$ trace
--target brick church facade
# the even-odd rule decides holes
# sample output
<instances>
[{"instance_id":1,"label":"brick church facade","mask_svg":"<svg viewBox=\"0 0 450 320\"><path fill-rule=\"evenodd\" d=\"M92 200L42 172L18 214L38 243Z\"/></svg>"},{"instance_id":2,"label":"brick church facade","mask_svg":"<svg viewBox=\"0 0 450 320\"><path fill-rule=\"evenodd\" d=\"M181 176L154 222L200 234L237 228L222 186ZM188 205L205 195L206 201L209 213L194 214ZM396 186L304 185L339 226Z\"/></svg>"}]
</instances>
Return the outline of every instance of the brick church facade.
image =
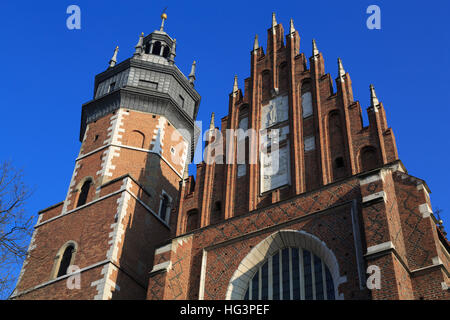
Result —
<instances>
[{"instance_id":1,"label":"brick church facade","mask_svg":"<svg viewBox=\"0 0 450 320\"><path fill-rule=\"evenodd\" d=\"M335 92L332 76L325 72L324 58L314 42L310 58L300 51L300 37L291 21L287 35L273 14L265 52L256 38L250 56L250 75L241 91L236 78L229 100L228 115L221 119L220 128L216 128L214 116L206 136L205 160L198 164L196 178L187 175L187 167L193 156L196 138L201 134L195 124L201 98L195 89L195 61L188 78L175 66L176 42L164 30L165 14L160 28L147 36L140 35L133 57L117 64L117 47L107 70L95 76L94 99L83 104L80 137L82 143L65 200L40 212L31 241L12 299L203 299L207 300L240 299L316 299L450 299L450 246L443 228L432 212L428 186L423 180L410 175L399 158L393 130L388 126L385 109L371 85L371 101L367 111L370 125L363 126L361 105L354 100L350 77L339 58ZM239 145L244 145L243 156L239 153Z\"/></svg>"}]
</instances>

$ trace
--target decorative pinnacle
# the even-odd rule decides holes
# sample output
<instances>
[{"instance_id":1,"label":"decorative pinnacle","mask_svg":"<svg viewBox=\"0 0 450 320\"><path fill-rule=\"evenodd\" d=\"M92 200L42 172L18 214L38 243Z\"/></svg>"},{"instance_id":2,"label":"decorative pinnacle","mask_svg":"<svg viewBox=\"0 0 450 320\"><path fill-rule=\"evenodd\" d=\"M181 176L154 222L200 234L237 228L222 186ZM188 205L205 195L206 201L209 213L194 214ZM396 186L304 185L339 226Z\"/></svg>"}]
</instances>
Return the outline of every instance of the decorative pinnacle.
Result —
<instances>
[{"instance_id":1,"label":"decorative pinnacle","mask_svg":"<svg viewBox=\"0 0 450 320\"><path fill-rule=\"evenodd\" d=\"M255 36L253 50L257 50L259 48L258 35L256 34Z\"/></svg>"},{"instance_id":2,"label":"decorative pinnacle","mask_svg":"<svg viewBox=\"0 0 450 320\"><path fill-rule=\"evenodd\" d=\"M342 61L341 58L338 58L338 69L339 77L342 78L345 74L346 73L343 67Z\"/></svg>"},{"instance_id":3,"label":"decorative pinnacle","mask_svg":"<svg viewBox=\"0 0 450 320\"><path fill-rule=\"evenodd\" d=\"M196 61L194 60L192 64L191 71L188 77L189 77L189 80L192 85L196 79L195 75L196 67Z\"/></svg>"},{"instance_id":4,"label":"decorative pinnacle","mask_svg":"<svg viewBox=\"0 0 450 320\"><path fill-rule=\"evenodd\" d=\"M272 15L272 28L274 28L277 24L275 12L273 12Z\"/></svg>"},{"instance_id":5,"label":"decorative pinnacle","mask_svg":"<svg viewBox=\"0 0 450 320\"><path fill-rule=\"evenodd\" d=\"M210 126L210 130L214 130L215 128L215 114L216 113L212 112L211 117Z\"/></svg>"},{"instance_id":6,"label":"decorative pinnacle","mask_svg":"<svg viewBox=\"0 0 450 320\"><path fill-rule=\"evenodd\" d=\"M295 31L294 23L292 17L290 20L290 34L293 34Z\"/></svg>"},{"instance_id":7,"label":"decorative pinnacle","mask_svg":"<svg viewBox=\"0 0 450 320\"><path fill-rule=\"evenodd\" d=\"M115 49L113 56L110 61L109 64L109 66L110 68L115 66L117 61L117 54L119 49L118 45Z\"/></svg>"},{"instance_id":8,"label":"decorative pinnacle","mask_svg":"<svg viewBox=\"0 0 450 320\"><path fill-rule=\"evenodd\" d=\"M319 52L315 39L312 40L313 50L313 56L315 56L319 55Z\"/></svg>"},{"instance_id":9,"label":"decorative pinnacle","mask_svg":"<svg viewBox=\"0 0 450 320\"><path fill-rule=\"evenodd\" d=\"M176 39L173 39L172 47L170 51L170 53L168 59L170 65L173 65L174 64L174 60L176 55Z\"/></svg>"},{"instance_id":10,"label":"decorative pinnacle","mask_svg":"<svg viewBox=\"0 0 450 320\"><path fill-rule=\"evenodd\" d=\"M135 57L137 55L141 55L143 52L143 43L144 33L142 32L139 38L139 40L136 46L135 47L135 55L134 53Z\"/></svg>"},{"instance_id":11,"label":"decorative pinnacle","mask_svg":"<svg viewBox=\"0 0 450 320\"><path fill-rule=\"evenodd\" d=\"M234 78L233 93L236 93L238 90L238 78L236 74Z\"/></svg>"},{"instance_id":12,"label":"decorative pinnacle","mask_svg":"<svg viewBox=\"0 0 450 320\"><path fill-rule=\"evenodd\" d=\"M370 87L371 95L371 106L374 107L378 106L379 105L379 101L376 95L376 93L373 85L371 83Z\"/></svg>"}]
</instances>

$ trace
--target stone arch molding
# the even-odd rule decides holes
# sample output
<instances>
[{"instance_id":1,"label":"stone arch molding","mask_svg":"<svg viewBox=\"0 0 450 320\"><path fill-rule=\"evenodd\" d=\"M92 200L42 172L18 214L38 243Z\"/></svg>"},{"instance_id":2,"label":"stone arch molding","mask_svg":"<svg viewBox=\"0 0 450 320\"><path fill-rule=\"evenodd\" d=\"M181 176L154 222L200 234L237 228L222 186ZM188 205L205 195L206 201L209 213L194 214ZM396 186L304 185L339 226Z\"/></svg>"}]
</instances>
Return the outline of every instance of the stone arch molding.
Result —
<instances>
[{"instance_id":1,"label":"stone arch molding","mask_svg":"<svg viewBox=\"0 0 450 320\"><path fill-rule=\"evenodd\" d=\"M327 247L325 243L315 236L304 231L292 230L281 230L272 234L263 240L248 253L246 257L242 260L237 269L234 273L229 283L226 295L226 300L242 300L248 287L248 284L262 263L277 251L286 247L296 247L305 249L310 251L323 260L329 269L333 279L335 290L335 298L339 300L344 300L344 295L338 293L339 285L347 281L346 276L340 276L339 265L333 252Z\"/></svg>"}]
</instances>

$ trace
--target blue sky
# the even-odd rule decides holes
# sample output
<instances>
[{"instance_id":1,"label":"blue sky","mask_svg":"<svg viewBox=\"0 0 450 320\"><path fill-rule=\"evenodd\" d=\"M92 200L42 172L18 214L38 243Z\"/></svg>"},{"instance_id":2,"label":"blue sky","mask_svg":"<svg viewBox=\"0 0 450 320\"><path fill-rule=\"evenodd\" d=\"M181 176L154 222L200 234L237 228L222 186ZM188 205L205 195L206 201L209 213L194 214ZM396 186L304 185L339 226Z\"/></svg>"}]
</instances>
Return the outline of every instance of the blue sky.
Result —
<instances>
[{"instance_id":1,"label":"blue sky","mask_svg":"<svg viewBox=\"0 0 450 320\"><path fill-rule=\"evenodd\" d=\"M267 31L271 24L271 13L276 12L278 21L287 31L292 17L301 37L301 51L311 56L311 41L314 37L325 59L326 72L337 78L337 58L341 56L345 69L351 74L355 99L360 101L367 125L366 109L369 105L369 84L374 84L379 98L385 106L389 125L394 130L400 157L410 174L426 180L430 188L433 207L444 210L443 217L450 219L448 160L449 156L450 80L450 33L449 22L450 2L446 0L414 1L324 1L261 1L256 2L234 1L80 1L27 1L0 1L0 23L1 37L0 58L3 62L0 83L2 114L0 125L1 147L0 160L11 160L15 166L24 169L25 181L36 190L27 207L28 211L36 217L39 210L64 200L80 145L79 138L81 104L92 99L95 74L105 70L117 44L120 48L118 58L119 62L131 56L141 31L147 34L159 28L161 10L167 7L166 31L177 40L177 65L185 74L189 73L192 61L197 60L197 75L196 88L202 97L198 119L209 123L210 113L215 111L217 120L226 115L234 74L238 75L241 89L250 71L250 53L256 32L261 46L266 47ZM67 30L66 25L66 7L76 3L81 9L81 30ZM381 30L368 30L366 8L373 3L381 7Z\"/></svg>"}]
</instances>

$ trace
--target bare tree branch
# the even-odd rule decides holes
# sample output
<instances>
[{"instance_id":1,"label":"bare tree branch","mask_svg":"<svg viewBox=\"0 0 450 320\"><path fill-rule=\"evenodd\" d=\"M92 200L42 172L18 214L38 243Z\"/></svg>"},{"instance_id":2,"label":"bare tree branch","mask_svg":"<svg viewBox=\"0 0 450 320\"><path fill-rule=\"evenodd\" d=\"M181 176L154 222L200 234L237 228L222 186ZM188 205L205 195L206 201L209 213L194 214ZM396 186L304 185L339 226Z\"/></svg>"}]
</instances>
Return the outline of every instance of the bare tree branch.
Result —
<instances>
[{"instance_id":1,"label":"bare tree branch","mask_svg":"<svg viewBox=\"0 0 450 320\"><path fill-rule=\"evenodd\" d=\"M15 284L14 274L13 270L20 266L27 254L29 237L32 232L32 217L26 216L24 206L32 193L23 182L23 176L21 171L14 168L8 161L0 163L0 299L8 297L12 290Z\"/></svg>"}]
</instances>

